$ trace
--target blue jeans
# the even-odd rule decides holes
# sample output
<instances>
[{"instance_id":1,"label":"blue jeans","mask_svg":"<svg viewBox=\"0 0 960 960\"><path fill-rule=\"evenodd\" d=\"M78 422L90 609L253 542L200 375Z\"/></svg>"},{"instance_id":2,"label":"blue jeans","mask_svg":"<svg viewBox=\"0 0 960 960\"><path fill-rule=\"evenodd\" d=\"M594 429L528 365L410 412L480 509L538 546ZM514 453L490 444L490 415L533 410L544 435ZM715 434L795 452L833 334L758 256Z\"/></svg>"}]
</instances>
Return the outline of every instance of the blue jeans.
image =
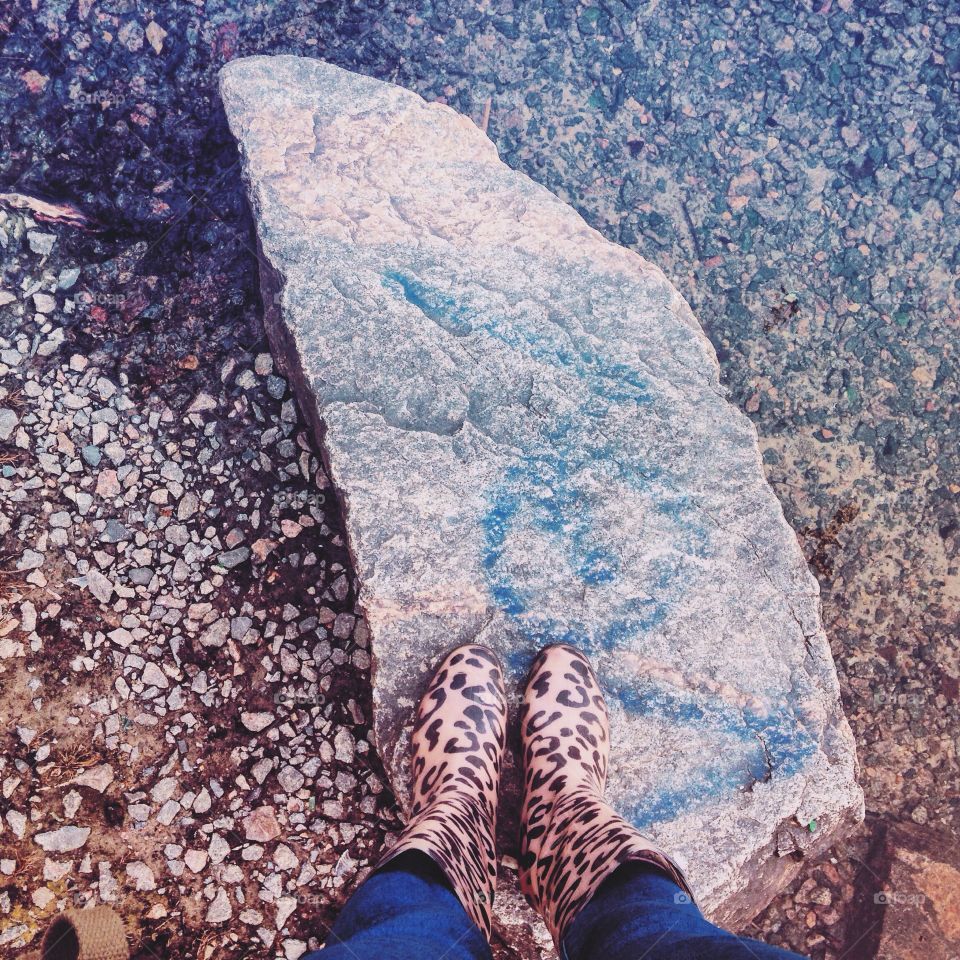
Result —
<instances>
[{"instance_id":1,"label":"blue jeans","mask_svg":"<svg viewBox=\"0 0 960 960\"><path fill-rule=\"evenodd\" d=\"M371 875L348 900L331 930L322 951L309 954L301 960L491 960L489 944L461 906L438 867L424 854L408 851ZM563 943L566 960L803 960L796 954L736 936L709 923L672 880L646 864L632 863L616 869L571 924Z\"/></svg>"}]
</instances>

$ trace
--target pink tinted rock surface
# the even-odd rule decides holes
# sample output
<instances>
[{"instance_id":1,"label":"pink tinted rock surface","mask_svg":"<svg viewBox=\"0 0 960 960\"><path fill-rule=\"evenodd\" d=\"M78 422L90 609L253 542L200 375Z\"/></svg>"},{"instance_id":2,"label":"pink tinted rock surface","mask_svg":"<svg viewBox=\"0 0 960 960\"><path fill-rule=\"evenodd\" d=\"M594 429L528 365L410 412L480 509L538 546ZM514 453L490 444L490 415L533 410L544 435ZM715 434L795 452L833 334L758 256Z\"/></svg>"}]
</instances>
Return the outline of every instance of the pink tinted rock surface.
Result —
<instances>
[{"instance_id":1,"label":"pink tinted rock surface","mask_svg":"<svg viewBox=\"0 0 960 960\"><path fill-rule=\"evenodd\" d=\"M841 708L835 668L820 620L818 587L762 471L755 429L726 399L712 347L682 297L656 266L599 236L571 207L499 160L495 147L469 119L400 88L309 59L256 57L232 62L221 71L221 93L241 154L261 250L261 280L270 336L326 449L332 477L342 497L373 647L376 742L401 802L407 800L409 722L433 664L450 645L473 639L499 652L515 692L539 646L559 640L577 643L592 657L610 702L613 747L608 797L621 811L686 863L703 908L728 923L753 915L797 870L797 856L815 856L863 816L854 745ZM509 767L504 811L505 840L514 824L516 769Z\"/></svg>"}]
</instances>

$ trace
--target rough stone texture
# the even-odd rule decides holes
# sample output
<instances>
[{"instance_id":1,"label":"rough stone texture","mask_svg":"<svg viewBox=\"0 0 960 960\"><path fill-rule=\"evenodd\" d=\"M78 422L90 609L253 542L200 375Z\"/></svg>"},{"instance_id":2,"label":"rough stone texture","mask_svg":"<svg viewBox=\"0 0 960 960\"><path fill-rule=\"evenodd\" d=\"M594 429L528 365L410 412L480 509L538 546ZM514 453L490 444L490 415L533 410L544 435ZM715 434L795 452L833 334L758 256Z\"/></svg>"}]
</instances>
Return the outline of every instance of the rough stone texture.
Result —
<instances>
[{"instance_id":1,"label":"rough stone texture","mask_svg":"<svg viewBox=\"0 0 960 960\"><path fill-rule=\"evenodd\" d=\"M851 960L955 960L960 954L960 846L952 834L912 823L901 823L881 828L863 868L856 922L852 924L845 953Z\"/></svg>"},{"instance_id":2,"label":"rough stone texture","mask_svg":"<svg viewBox=\"0 0 960 960\"><path fill-rule=\"evenodd\" d=\"M626 815L686 861L703 906L727 923L753 914L796 870L795 852L813 856L863 815L853 741L840 707L835 670L819 618L818 588L761 470L755 429L723 396L714 352L684 300L655 266L604 239L546 189L500 163L494 146L468 119L397 87L311 60L277 57L236 60L221 71L221 90L231 128L239 140L261 248L261 280L271 338L325 442L332 478L342 496L375 651L376 742L399 795L405 799L408 718L431 664L452 644L475 638L499 650L516 684L540 645L563 639L585 647L598 667L612 710L613 759L608 796Z\"/></svg>"}]
</instances>

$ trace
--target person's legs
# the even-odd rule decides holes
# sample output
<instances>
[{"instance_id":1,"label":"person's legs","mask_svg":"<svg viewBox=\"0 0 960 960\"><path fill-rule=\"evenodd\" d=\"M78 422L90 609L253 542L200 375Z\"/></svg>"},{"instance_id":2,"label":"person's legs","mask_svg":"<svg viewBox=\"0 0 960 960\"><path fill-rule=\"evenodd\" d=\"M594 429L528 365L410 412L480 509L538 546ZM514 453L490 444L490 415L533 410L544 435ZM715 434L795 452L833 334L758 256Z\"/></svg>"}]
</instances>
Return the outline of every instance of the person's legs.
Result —
<instances>
[{"instance_id":1,"label":"person's legs","mask_svg":"<svg viewBox=\"0 0 960 960\"><path fill-rule=\"evenodd\" d=\"M345 905L327 936L324 949L307 955L303 960L434 960L490 960L491 954L486 938L464 909L439 867L425 853L409 851L396 857L371 875L355 892Z\"/></svg>"},{"instance_id":2,"label":"person's legs","mask_svg":"<svg viewBox=\"0 0 960 960\"><path fill-rule=\"evenodd\" d=\"M567 960L685 960L803 960L797 954L732 934L708 922L687 894L660 870L649 864L634 862L623 865L606 879L593 897L574 918L563 939L563 954Z\"/></svg>"},{"instance_id":3,"label":"person's legs","mask_svg":"<svg viewBox=\"0 0 960 960\"><path fill-rule=\"evenodd\" d=\"M610 742L607 709L601 688L586 657L572 646L560 644L543 648L530 669L520 713L521 741L523 750L524 792L520 837L519 878L522 892L544 920L559 949L570 923L617 867L632 860L655 864L689 894L681 868L661 849L604 801Z\"/></svg>"},{"instance_id":4,"label":"person's legs","mask_svg":"<svg viewBox=\"0 0 960 960\"><path fill-rule=\"evenodd\" d=\"M520 884L529 902L542 915L556 944L570 960L783 960L797 956L726 932L707 922L695 905L684 872L672 858L604 802L609 750L609 726L603 693L587 659L572 646L558 645L544 648L533 663L525 689L520 718L524 768L524 798L521 819Z\"/></svg>"},{"instance_id":5,"label":"person's legs","mask_svg":"<svg viewBox=\"0 0 960 960\"><path fill-rule=\"evenodd\" d=\"M495 844L498 791L505 742L506 702L501 667L490 649L470 643L452 650L436 670L417 707L411 738L411 802L409 821L395 844L344 907L327 938L321 960L488 960L493 898L497 878Z\"/></svg>"}]
</instances>

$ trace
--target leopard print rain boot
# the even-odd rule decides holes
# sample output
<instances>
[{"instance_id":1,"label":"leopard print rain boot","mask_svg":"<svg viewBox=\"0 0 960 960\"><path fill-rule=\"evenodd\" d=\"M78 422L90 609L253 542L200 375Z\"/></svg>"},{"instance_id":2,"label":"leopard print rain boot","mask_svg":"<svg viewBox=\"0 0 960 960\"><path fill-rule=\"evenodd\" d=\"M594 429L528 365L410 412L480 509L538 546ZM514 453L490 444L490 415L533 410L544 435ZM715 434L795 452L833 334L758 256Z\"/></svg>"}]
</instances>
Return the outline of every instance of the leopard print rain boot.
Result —
<instances>
[{"instance_id":1,"label":"leopard print rain boot","mask_svg":"<svg viewBox=\"0 0 960 960\"><path fill-rule=\"evenodd\" d=\"M504 747L507 710L502 672L494 654L484 646L464 645L451 652L437 670L420 702L412 735L412 807L410 819L399 840L378 866L407 851L416 850L429 855L443 872L466 911L489 941L496 876L495 836L498 792Z\"/></svg>"},{"instance_id":2,"label":"leopard print rain boot","mask_svg":"<svg viewBox=\"0 0 960 960\"><path fill-rule=\"evenodd\" d=\"M609 750L609 730L605 700L587 658L570 646L556 644L541 651L530 670L520 714L524 770L524 795L521 832L520 885L528 901L542 916L562 956L562 939L573 919L611 873L626 861L642 861L656 866L673 879L687 896L693 896L681 870L655 845L603 801Z\"/></svg>"}]
</instances>

